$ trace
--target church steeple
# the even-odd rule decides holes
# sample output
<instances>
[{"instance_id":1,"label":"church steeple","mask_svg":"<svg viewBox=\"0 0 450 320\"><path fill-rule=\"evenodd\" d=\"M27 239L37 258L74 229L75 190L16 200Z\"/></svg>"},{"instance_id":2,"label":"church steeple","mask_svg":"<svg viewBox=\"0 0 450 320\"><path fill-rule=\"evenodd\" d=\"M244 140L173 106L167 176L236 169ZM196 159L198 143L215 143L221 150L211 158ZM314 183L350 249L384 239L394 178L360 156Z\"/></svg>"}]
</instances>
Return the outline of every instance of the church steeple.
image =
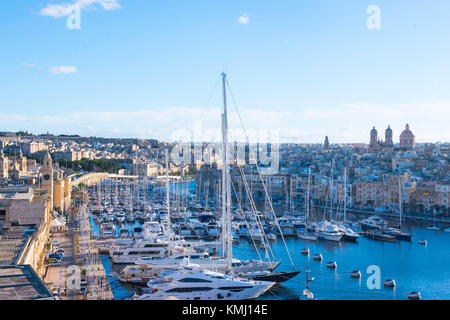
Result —
<instances>
[{"instance_id":1,"label":"church steeple","mask_svg":"<svg viewBox=\"0 0 450 320\"><path fill-rule=\"evenodd\" d=\"M329 140L327 135L325 138L325 139L323 147L325 149L329 149Z\"/></svg>"},{"instance_id":2,"label":"church steeple","mask_svg":"<svg viewBox=\"0 0 450 320\"><path fill-rule=\"evenodd\" d=\"M388 127L385 132L385 145L388 147L392 147L393 145L393 132L389 124Z\"/></svg>"},{"instance_id":3,"label":"church steeple","mask_svg":"<svg viewBox=\"0 0 450 320\"><path fill-rule=\"evenodd\" d=\"M51 157L48 151L47 152L45 156L43 165L40 170L41 174L41 188L48 191L48 193L51 203L53 203L53 180L54 170Z\"/></svg>"},{"instance_id":4,"label":"church steeple","mask_svg":"<svg viewBox=\"0 0 450 320\"><path fill-rule=\"evenodd\" d=\"M52 159L48 151L47 152L44 158L44 167L50 170L54 170L53 169Z\"/></svg>"}]
</instances>

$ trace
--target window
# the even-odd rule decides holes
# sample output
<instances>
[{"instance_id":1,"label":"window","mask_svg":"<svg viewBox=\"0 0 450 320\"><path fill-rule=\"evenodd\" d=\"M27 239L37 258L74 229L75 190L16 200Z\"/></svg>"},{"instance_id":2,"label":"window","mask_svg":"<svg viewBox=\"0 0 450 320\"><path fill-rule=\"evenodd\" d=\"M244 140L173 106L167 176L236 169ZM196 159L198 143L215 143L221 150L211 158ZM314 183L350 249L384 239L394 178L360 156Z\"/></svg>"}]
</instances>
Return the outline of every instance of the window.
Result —
<instances>
[{"instance_id":1,"label":"window","mask_svg":"<svg viewBox=\"0 0 450 320\"><path fill-rule=\"evenodd\" d=\"M6 210L0 210L0 221L5 221L6 219Z\"/></svg>"},{"instance_id":2,"label":"window","mask_svg":"<svg viewBox=\"0 0 450 320\"><path fill-rule=\"evenodd\" d=\"M208 283L212 282L212 281L204 279L194 278L185 278L178 281L181 282L192 282L190 283L197 282L204 282Z\"/></svg>"},{"instance_id":3,"label":"window","mask_svg":"<svg viewBox=\"0 0 450 320\"><path fill-rule=\"evenodd\" d=\"M176 288L165 291L168 293L173 292L189 292L204 291L208 291L212 290L212 288L206 287L197 287L193 288Z\"/></svg>"},{"instance_id":4,"label":"window","mask_svg":"<svg viewBox=\"0 0 450 320\"><path fill-rule=\"evenodd\" d=\"M254 288L251 286L238 286L236 287L221 287L217 289L222 290L238 290L242 291L244 289Z\"/></svg>"}]
</instances>

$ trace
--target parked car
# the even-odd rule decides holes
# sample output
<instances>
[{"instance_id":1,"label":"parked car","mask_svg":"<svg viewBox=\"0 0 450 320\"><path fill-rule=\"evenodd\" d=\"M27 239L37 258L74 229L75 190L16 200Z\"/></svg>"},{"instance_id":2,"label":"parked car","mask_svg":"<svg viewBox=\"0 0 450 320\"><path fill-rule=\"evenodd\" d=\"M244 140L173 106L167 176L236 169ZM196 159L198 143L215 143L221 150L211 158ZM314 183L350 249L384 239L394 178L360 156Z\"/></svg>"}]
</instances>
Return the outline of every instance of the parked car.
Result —
<instances>
[{"instance_id":1,"label":"parked car","mask_svg":"<svg viewBox=\"0 0 450 320\"><path fill-rule=\"evenodd\" d=\"M80 294L87 294L87 290L86 286L81 286L80 289Z\"/></svg>"},{"instance_id":2,"label":"parked car","mask_svg":"<svg viewBox=\"0 0 450 320\"><path fill-rule=\"evenodd\" d=\"M48 263L53 264L51 263L60 262L60 259L56 258L52 257L54 258L49 258L48 261Z\"/></svg>"},{"instance_id":3,"label":"parked car","mask_svg":"<svg viewBox=\"0 0 450 320\"><path fill-rule=\"evenodd\" d=\"M61 254L57 253L50 253L48 257L50 261L50 259L62 260L65 257Z\"/></svg>"}]
</instances>

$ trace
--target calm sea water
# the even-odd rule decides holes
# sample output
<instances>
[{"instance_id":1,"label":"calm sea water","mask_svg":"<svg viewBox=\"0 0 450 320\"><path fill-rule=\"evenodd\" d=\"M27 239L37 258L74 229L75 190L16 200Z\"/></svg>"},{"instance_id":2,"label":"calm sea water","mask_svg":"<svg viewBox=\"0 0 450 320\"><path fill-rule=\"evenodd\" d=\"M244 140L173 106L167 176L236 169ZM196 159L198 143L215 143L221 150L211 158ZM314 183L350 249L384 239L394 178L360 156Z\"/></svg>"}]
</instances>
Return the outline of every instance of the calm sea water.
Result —
<instances>
[{"instance_id":1,"label":"calm sea water","mask_svg":"<svg viewBox=\"0 0 450 320\"><path fill-rule=\"evenodd\" d=\"M304 271L308 267L311 271L310 276L316 279L310 283L310 288L316 299L322 299L365 300L369 299L398 300L407 299L407 294L412 291L419 291L424 299L450 299L450 233L429 230L422 227L408 225L406 229L414 235L411 242L402 241L395 243L376 241L361 237L357 243L345 242L337 243L326 241L312 242L296 239L286 239L286 243L289 249L295 268L302 271L297 277L272 290L260 299L285 299L291 296L299 295L306 286L306 275ZM277 271L284 271L293 270L281 238L271 245L276 256L282 262ZM369 276L366 269L373 264L379 266L381 273L381 289L369 289L366 283ZM255 250L247 243L242 243L234 247L235 257L257 257ZM383 283L385 279L395 279L397 285L395 289L384 288ZM360 270L363 276L360 280L350 278L350 272L354 270ZM330 261L336 261L338 266L336 270L328 269L325 264ZM323 262L314 261L312 257L315 253L323 254ZM310 248L310 256L303 256L300 251L304 248ZM420 239L427 239L427 247L417 243Z\"/></svg>"},{"instance_id":2,"label":"calm sea water","mask_svg":"<svg viewBox=\"0 0 450 320\"><path fill-rule=\"evenodd\" d=\"M314 294L315 299L324 300L371 300L375 299L388 300L397 300L407 299L407 294L412 291L419 291L424 299L450 299L450 233L429 230L418 226L408 225L405 229L413 234L413 238L411 242L400 241L395 243L376 241L361 237L357 243L345 242L337 243L326 241L313 242L296 239L285 239L296 270L302 271L298 276L274 288L259 299L287 299L299 296L306 284L306 276L305 271L307 267L311 271L310 276L316 279L310 283L310 289ZM272 249L276 257L281 263L276 271L288 271L293 269L283 243L280 237L276 242L272 242ZM234 257L243 259L258 258L258 253L250 242L242 240L239 244L233 245ZM366 269L372 265L379 266L381 273L381 289L369 289L366 283L369 276ZM132 294L132 287L121 285L113 276L109 280L113 289L115 299L122 299ZM384 288L383 283L385 279L395 279L397 285L395 289ZM107 275L112 269L110 258L104 255L102 259ZM360 270L362 274L362 279L351 279L349 273L354 270ZM336 270L327 269L326 263L330 261L336 261L338 266ZM312 256L317 253L321 253L324 257L322 262L313 261ZM310 256L303 256L300 251L304 248L310 248ZM427 247L417 243L420 239L427 239ZM113 266L114 271L118 271L117 267Z\"/></svg>"},{"instance_id":3,"label":"calm sea water","mask_svg":"<svg viewBox=\"0 0 450 320\"><path fill-rule=\"evenodd\" d=\"M450 233L429 230L424 227L414 223L406 223L403 230L413 234L412 242L400 241L394 243L378 241L360 237L357 243L347 242L336 243L328 241L311 242L298 239L286 239L286 244L289 250L295 269L302 272L296 277L274 288L259 299L288 299L294 297L298 297L306 286L306 267L310 270L310 276L316 279L310 283L310 289L314 294L314 299L325 300L400 300L407 299L407 293L414 291L420 291L422 299L431 300L450 299ZM271 242L272 249L276 257L281 263L276 271L289 271L293 269L282 240L278 238L277 242ZM258 253L251 243L241 239L240 243L233 246L233 256L240 259L258 259ZM369 289L367 285L368 276L367 268L373 265L379 266L381 273L381 289ZM109 278L116 299L122 299L133 294L133 287L120 284L114 276ZM102 259L107 275L112 271L119 271L120 267L112 265L109 257L103 255ZM383 283L385 279L395 279L397 285L395 289L384 288ZM360 270L362 275L361 279L351 279L350 272L354 270ZM326 264L330 261L337 261L337 270L327 269ZM314 261L312 257L315 253L323 254L323 262ZM300 253L303 248L310 248L310 256L305 256ZM140 224L136 223L132 225L125 224L126 229L131 230ZM418 240L427 240L427 246L418 244ZM195 183L189 183L189 190L195 190ZM98 228L92 220L94 234L98 232ZM349 217L354 220L361 217ZM264 258L264 253L259 252Z\"/></svg>"}]
</instances>

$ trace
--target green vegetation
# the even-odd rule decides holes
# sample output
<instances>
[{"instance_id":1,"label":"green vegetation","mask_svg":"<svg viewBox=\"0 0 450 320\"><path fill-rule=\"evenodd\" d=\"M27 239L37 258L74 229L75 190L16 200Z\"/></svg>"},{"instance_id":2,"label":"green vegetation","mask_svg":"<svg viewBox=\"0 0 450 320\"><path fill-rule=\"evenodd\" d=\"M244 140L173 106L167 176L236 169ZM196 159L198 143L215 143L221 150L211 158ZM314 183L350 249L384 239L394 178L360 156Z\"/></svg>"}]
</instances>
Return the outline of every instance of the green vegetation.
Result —
<instances>
[{"instance_id":1,"label":"green vegetation","mask_svg":"<svg viewBox=\"0 0 450 320\"><path fill-rule=\"evenodd\" d=\"M75 135L61 134L62 135L58 135L58 137L65 137L72 138L70 137L74 138L77 138L81 136L79 135Z\"/></svg>"},{"instance_id":2,"label":"green vegetation","mask_svg":"<svg viewBox=\"0 0 450 320\"><path fill-rule=\"evenodd\" d=\"M98 172L117 173L120 169L120 165L114 162L105 160L94 160L84 159L77 161L68 161L64 159L60 159L58 162L60 167L64 167L69 168L76 170L81 170L91 172Z\"/></svg>"},{"instance_id":3,"label":"green vegetation","mask_svg":"<svg viewBox=\"0 0 450 320\"><path fill-rule=\"evenodd\" d=\"M20 136L33 136L33 134L28 132L29 131L20 131L15 133L17 134L15 135Z\"/></svg>"}]
</instances>

